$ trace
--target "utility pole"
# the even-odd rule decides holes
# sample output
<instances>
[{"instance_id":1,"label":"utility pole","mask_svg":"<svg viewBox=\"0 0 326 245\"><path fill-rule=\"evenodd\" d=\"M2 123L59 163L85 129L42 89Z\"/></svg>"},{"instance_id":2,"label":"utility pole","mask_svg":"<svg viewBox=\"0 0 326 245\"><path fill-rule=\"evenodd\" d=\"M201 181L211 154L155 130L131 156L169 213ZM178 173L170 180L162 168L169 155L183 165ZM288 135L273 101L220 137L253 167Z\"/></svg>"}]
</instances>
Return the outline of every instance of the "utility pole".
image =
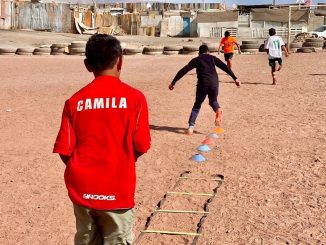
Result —
<instances>
[{"instance_id":1,"label":"utility pole","mask_svg":"<svg viewBox=\"0 0 326 245\"><path fill-rule=\"evenodd\" d=\"M276 4L276 0L273 0L273 6L277 5Z\"/></svg>"}]
</instances>

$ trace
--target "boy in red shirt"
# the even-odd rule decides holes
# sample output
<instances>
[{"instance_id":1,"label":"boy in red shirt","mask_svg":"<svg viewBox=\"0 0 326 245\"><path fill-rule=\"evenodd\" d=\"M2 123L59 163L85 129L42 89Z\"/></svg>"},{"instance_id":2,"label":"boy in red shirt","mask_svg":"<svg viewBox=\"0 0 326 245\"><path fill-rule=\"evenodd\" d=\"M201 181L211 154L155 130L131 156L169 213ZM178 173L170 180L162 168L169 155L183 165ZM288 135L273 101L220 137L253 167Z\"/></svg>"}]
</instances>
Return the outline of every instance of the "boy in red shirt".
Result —
<instances>
[{"instance_id":1,"label":"boy in red shirt","mask_svg":"<svg viewBox=\"0 0 326 245\"><path fill-rule=\"evenodd\" d=\"M221 39L221 41L218 49L218 53L219 55L221 46L224 46L223 50L224 52L224 57L226 62L229 69L232 69L232 60L234 52L234 46L235 44L238 48L238 51L240 55L241 53L240 45L237 42L235 38L231 36L229 31L226 31L225 33L225 37Z\"/></svg>"},{"instance_id":2,"label":"boy in red shirt","mask_svg":"<svg viewBox=\"0 0 326 245\"><path fill-rule=\"evenodd\" d=\"M119 79L123 62L122 50L119 41L114 37L102 34L96 34L89 39L86 46L86 58L84 62L88 71L93 73L95 78L92 82L80 90L65 102L60 129L52 152L59 154L66 166L64 177L70 199L73 203L76 220L76 227L75 244L132 244L132 229L134 218L134 198L136 177L135 172L135 163L138 157L147 152L150 146L150 136L148 118L148 110L145 97L141 92L124 83Z\"/></svg>"}]
</instances>

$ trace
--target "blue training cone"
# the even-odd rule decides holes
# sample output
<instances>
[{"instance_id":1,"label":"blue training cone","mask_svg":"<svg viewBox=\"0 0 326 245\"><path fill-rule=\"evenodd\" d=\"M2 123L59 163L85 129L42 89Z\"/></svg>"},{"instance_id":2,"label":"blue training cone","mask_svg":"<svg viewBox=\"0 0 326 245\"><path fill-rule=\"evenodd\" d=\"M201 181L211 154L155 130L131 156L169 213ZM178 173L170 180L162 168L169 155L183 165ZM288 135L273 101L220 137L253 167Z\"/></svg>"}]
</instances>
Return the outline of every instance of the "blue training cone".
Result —
<instances>
[{"instance_id":1,"label":"blue training cone","mask_svg":"<svg viewBox=\"0 0 326 245\"><path fill-rule=\"evenodd\" d=\"M211 150L209 146L205 144L200 145L198 148L197 146L197 150L203 152L207 152Z\"/></svg>"},{"instance_id":2,"label":"blue training cone","mask_svg":"<svg viewBox=\"0 0 326 245\"><path fill-rule=\"evenodd\" d=\"M192 156L191 160L198 162L204 162L206 160L205 157L200 154L196 154Z\"/></svg>"}]
</instances>

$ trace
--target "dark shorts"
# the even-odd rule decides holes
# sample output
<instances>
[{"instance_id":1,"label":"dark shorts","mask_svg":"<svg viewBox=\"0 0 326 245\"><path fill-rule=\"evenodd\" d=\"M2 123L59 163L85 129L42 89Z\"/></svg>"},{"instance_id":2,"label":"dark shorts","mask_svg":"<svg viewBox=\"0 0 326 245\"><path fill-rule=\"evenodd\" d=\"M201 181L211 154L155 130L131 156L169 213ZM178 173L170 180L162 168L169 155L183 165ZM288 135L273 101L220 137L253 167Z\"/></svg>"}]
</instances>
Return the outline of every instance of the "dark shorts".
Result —
<instances>
[{"instance_id":1,"label":"dark shorts","mask_svg":"<svg viewBox=\"0 0 326 245\"><path fill-rule=\"evenodd\" d=\"M228 53L224 54L225 61L227 61L233 58L233 53Z\"/></svg>"},{"instance_id":2,"label":"dark shorts","mask_svg":"<svg viewBox=\"0 0 326 245\"><path fill-rule=\"evenodd\" d=\"M282 58L272 58L274 59L269 59L269 66L274 67L276 66L276 62L278 62L279 65L282 66Z\"/></svg>"}]
</instances>

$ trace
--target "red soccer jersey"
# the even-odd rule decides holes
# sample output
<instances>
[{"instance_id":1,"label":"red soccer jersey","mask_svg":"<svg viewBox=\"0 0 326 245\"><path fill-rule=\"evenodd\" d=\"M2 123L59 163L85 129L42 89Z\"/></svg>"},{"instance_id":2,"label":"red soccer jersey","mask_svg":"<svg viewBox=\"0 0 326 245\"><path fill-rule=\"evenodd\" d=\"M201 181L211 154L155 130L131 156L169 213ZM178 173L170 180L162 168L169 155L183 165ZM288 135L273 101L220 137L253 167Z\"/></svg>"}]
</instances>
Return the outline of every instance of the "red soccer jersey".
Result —
<instances>
[{"instance_id":1,"label":"red soccer jersey","mask_svg":"<svg viewBox=\"0 0 326 245\"><path fill-rule=\"evenodd\" d=\"M63 112L61 126L52 152L70 156L64 175L69 196L73 203L94 209L102 210L125 209L134 207L135 181L136 183L135 168L136 155L146 153L150 146L150 136L148 118L148 110L146 100L143 94L139 91L122 82L117 78L109 76L100 76L83 88L66 101Z\"/></svg>"}]
</instances>

